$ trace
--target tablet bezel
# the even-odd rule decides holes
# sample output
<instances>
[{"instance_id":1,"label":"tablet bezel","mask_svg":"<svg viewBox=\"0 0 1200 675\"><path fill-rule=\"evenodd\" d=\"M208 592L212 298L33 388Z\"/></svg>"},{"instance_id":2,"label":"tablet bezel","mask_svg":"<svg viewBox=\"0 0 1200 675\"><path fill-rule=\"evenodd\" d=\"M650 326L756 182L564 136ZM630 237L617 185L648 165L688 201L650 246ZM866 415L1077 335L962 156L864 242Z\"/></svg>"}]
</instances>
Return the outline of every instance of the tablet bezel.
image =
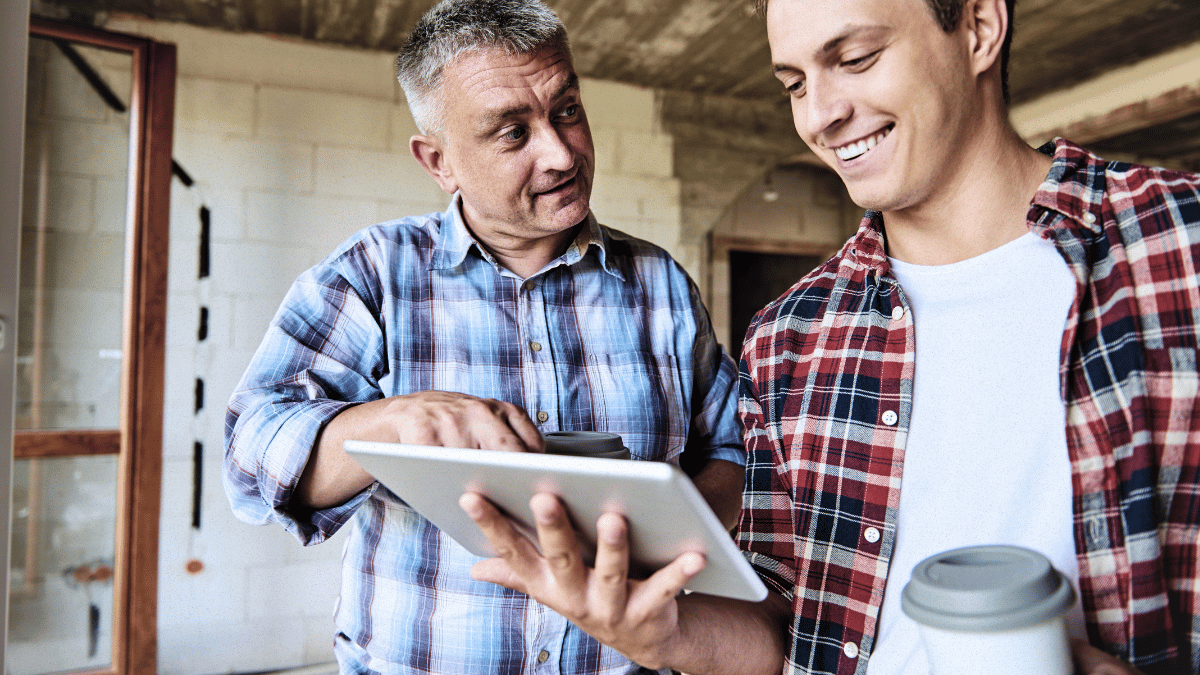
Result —
<instances>
[{"instance_id":1,"label":"tablet bezel","mask_svg":"<svg viewBox=\"0 0 1200 675\"><path fill-rule=\"evenodd\" d=\"M631 576L644 576L668 563L687 550L706 554L706 567L689 583L688 590L758 602L766 597L768 591L690 479L677 467L669 463L465 449L347 440L344 449L385 487L474 555L490 558L494 553L483 534L457 504L464 492L479 492L503 510L535 544L529 500L538 491L554 492L564 501L585 547L585 555L594 554L597 518L607 510L625 515L630 530Z\"/></svg>"}]
</instances>

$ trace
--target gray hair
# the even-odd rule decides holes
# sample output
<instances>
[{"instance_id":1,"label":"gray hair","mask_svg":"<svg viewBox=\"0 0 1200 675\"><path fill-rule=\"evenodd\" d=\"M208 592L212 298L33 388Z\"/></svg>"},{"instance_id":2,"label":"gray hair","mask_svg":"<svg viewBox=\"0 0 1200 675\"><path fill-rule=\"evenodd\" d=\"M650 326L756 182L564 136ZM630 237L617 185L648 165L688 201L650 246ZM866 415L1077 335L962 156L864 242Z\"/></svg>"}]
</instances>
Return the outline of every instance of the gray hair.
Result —
<instances>
[{"instance_id":1,"label":"gray hair","mask_svg":"<svg viewBox=\"0 0 1200 675\"><path fill-rule=\"evenodd\" d=\"M396 73L415 121L422 133L439 134L442 130L444 104L438 93L444 68L468 51L491 48L501 48L511 54L529 54L548 46L559 47L569 54L569 45L565 28L557 16L539 0L442 0L418 21L396 59Z\"/></svg>"}]
</instances>

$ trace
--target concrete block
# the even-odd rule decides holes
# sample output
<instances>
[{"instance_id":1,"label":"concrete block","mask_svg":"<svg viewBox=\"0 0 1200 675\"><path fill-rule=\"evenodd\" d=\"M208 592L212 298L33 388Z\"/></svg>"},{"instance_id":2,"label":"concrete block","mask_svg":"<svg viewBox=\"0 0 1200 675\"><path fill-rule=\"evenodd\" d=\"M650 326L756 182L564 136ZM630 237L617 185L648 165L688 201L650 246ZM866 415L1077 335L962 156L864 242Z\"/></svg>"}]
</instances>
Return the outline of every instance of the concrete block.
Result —
<instances>
[{"instance_id":1,"label":"concrete block","mask_svg":"<svg viewBox=\"0 0 1200 675\"><path fill-rule=\"evenodd\" d=\"M595 152L595 173L600 174L620 174L621 158L620 132L615 128L606 126L599 127L593 126L591 130Z\"/></svg>"},{"instance_id":2,"label":"concrete block","mask_svg":"<svg viewBox=\"0 0 1200 675\"><path fill-rule=\"evenodd\" d=\"M250 239L270 243L294 244L302 243L321 253L322 258L355 232L376 222L376 204L368 199L349 199L330 196L299 196L282 193L248 191L246 195L247 231Z\"/></svg>"},{"instance_id":3,"label":"concrete block","mask_svg":"<svg viewBox=\"0 0 1200 675\"><path fill-rule=\"evenodd\" d=\"M409 153L372 151L326 146L318 146L316 156L316 182L318 194L388 199L424 200L432 194L442 193L440 189Z\"/></svg>"},{"instance_id":4,"label":"concrete block","mask_svg":"<svg viewBox=\"0 0 1200 675\"><path fill-rule=\"evenodd\" d=\"M95 178L56 174L49 174L48 179L48 193L50 197L47 204L46 223L50 230L63 233L84 233L92 228L95 185Z\"/></svg>"},{"instance_id":5,"label":"concrete block","mask_svg":"<svg viewBox=\"0 0 1200 675\"><path fill-rule=\"evenodd\" d=\"M451 196L439 190L437 194L431 194L427 199L410 201L376 200L376 222L384 222L410 216L417 216L437 212L443 212L449 207Z\"/></svg>"},{"instance_id":6,"label":"concrete block","mask_svg":"<svg viewBox=\"0 0 1200 675\"><path fill-rule=\"evenodd\" d=\"M270 322L281 303L286 289L282 292L271 294L237 295L233 299L233 345L236 349L253 352L262 341ZM287 283L288 288L294 278Z\"/></svg>"},{"instance_id":7,"label":"concrete block","mask_svg":"<svg viewBox=\"0 0 1200 675\"><path fill-rule=\"evenodd\" d=\"M180 135L175 141L175 157L202 186L220 189L254 188L267 189L282 189L304 192L312 191L313 185L313 162L314 150L311 144L290 142L280 139L241 139L194 132Z\"/></svg>"},{"instance_id":8,"label":"concrete block","mask_svg":"<svg viewBox=\"0 0 1200 675\"><path fill-rule=\"evenodd\" d=\"M673 142L670 136L661 134L654 134L630 130L623 130L620 135L620 154L621 160L620 173L628 175L663 177L672 177L674 170L674 151Z\"/></svg>"},{"instance_id":9,"label":"concrete block","mask_svg":"<svg viewBox=\"0 0 1200 675\"><path fill-rule=\"evenodd\" d=\"M224 240L219 240L212 243L211 290L216 293L238 296L238 300L253 297L264 298L278 305L294 279L306 268L306 264L298 261L306 257L305 248L297 246L270 245Z\"/></svg>"},{"instance_id":10,"label":"concrete block","mask_svg":"<svg viewBox=\"0 0 1200 675\"><path fill-rule=\"evenodd\" d=\"M340 582L340 562L335 556L330 559L311 563L281 565L274 563L248 568L246 604L251 619L264 619L278 617L330 617L337 595Z\"/></svg>"},{"instance_id":11,"label":"concrete block","mask_svg":"<svg viewBox=\"0 0 1200 675\"><path fill-rule=\"evenodd\" d=\"M128 129L110 124L69 120L59 120L49 128L52 170L102 177L124 176L128 161Z\"/></svg>"},{"instance_id":12,"label":"concrete block","mask_svg":"<svg viewBox=\"0 0 1200 675\"><path fill-rule=\"evenodd\" d=\"M387 149L393 106L390 100L319 91L262 86L258 92L258 118L257 131L262 136L383 150Z\"/></svg>"},{"instance_id":13,"label":"concrete block","mask_svg":"<svg viewBox=\"0 0 1200 675\"><path fill-rule=\"evenodd\" d=\"M125 233L128 225L127 190L128 183L124 175L116 178L106 178L98 177L93 179L94 191L94 202L92 216L92 227L96 232L119 233Z\"/></svg>"},{"instance_id":14,"label":"concrete block","mask_svg":"<svg viewBox=\"0 0 1200 675\"><path fill-rule=\"evenodd\" d=\"M205 133L250 136L254 131L255 85L243 82L233 82L200 77L182 77L177 81L175 119L177 132L187 130Z\"/></svg>"},{"instance_id":15,"label":"concrete block","mask_svg":"<svg viewBox=\"0 0 1200 675\"><path fill-rule=\"evenodd\" d=\"M647 132L655 131L657 117L654 90L609 81L581 78L581 97L592 129L605 126Z\"/></svg>"},{"instance_id":16,"label":"concrete block","mask_svg":"<svg viewBox=\"0 0 1200 675\"><path fill-rule=\"evenodd\" d=\"M412 136L420 133L406 103L402 98L398 103L393 103L390 115L390 125L389 148L393 153L402 154L410 154L409 141Z\"/></svg>"},{"instance_id":17,"label":"concrete block","mask_svg":"<svg viewBox=\"0 0 1200 675\"><path fill-rule=\"evenodd\" d=\"M235 33L183 24L155 21L125 15L109 21L106 25L109 29L141 35L176 44L178 52L178 73L181 78L197 77L338 92L391 100L394 96L393 54L383 52L316 44L248 33Z\"/></svg>"},{"instance_id":18,"label":"concrete block","mask_svg":"<svg viewBox=\"0 0 1200 675\"><path fill-rule=\"evenodd\" d=\"M107 106L70 61L55 48L50 54L45 64L46 70L45 113L51 117L98 122L108 121ZM79 53L90 63L94 63L87 53L95 50L78 46ZM129 103L129 91L127 87L124 91L116 90L121 101Z\"/></svg>"},{"instance_id":19,"label":"concrete block","mask_svg":"<svg viewBox=\"0 0 1200 675\"><path fill-rule=\"evenodd\" d=\"M197 333L199 325L199 307L201 303L195 295L190 293L169 293L167 299L166 345L179 349L179 356L182 357L186 354L189 358L197 343Z\"/></svg>"}]
</instances>

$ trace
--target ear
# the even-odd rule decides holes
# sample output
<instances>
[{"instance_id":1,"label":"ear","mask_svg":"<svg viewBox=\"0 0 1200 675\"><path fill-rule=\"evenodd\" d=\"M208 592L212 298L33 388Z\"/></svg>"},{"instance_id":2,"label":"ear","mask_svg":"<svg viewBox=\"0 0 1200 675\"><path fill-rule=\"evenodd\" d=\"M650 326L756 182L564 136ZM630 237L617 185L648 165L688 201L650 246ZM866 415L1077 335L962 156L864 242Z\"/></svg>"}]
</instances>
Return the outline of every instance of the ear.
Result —
<instances>
[{"instance_id":1,"label":"ear","mask_svg":"<svg viewBox=\"0 0 1200 675\"><path fill-rule=\"evenodd\" d=\"M976 75L986 72L995 65L999 69L1000 54L1011 18L1008 14L1006 0L966 0L963 7L963 15L961 20L968 33L970 51L969 55Z\"/></svg>"},{"instance_id":2,"label":"ear","mask_svg":"<svg viewBox=\"0 0 1200 675\"><path fill-rule=\"evenodd\" d=\"M446 157L442 141L435 136L418 134L410 137L410 150L414 157L422 167L435 181L443 190L450 194L454 194L458 189L457 181L452 168Z\"/></svg>"}]
</instances>

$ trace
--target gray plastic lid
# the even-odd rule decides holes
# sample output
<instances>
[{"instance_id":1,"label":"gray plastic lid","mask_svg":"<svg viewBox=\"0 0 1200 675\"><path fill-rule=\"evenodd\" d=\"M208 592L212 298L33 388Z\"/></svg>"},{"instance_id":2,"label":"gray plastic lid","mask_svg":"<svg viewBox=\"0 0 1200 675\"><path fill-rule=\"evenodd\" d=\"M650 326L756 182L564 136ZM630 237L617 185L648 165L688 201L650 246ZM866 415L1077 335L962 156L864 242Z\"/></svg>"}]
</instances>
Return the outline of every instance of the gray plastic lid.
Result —
<instances>
[{"instance_id":1,"label":"gray plastic lid","mask_svg":"<svg viewBox=\"0 0 1200 675\"><path fill-rule=\"evenodd\" d=\"M547 454L621 458L628 459L630 455L629 451L624 447L622 438L617 434L589 431L558 431L544 434Z\"/></svg>"},{"instance_id":2,"label":"gray plastic lid","mask_svg":"<svg viewBox=\"0 0 1200 675\"><path fill-rule=\"evenodd\" d=\"M1007 630L1031 626L1060 616L1075 603L1075 594L1070 582L1041 553L1020 547L995 545L960 548L937 554L918 563L902 593L902 609L909 617L922 624L936 628L972 632Z\"/></svg>"}]
</instances>

